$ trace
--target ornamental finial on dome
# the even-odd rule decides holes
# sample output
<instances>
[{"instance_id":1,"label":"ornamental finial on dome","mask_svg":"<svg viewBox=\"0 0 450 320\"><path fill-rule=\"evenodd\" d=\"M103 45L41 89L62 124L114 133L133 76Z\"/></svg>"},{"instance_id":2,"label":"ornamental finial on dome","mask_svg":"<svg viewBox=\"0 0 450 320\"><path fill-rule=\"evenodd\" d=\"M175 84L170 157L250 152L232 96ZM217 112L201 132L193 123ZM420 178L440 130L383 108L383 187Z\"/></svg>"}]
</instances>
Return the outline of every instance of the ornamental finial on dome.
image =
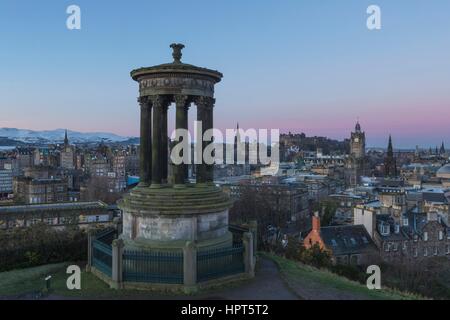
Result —
<instances>
[{"instance_id":1,"label":"ornamental finial on dome","mask_svg":"<svg viewBox=\"0 0 450 320\"><path fill-rule=\"evenodd\" d=\"M169 46L173 49L173 51L172 55L174 60L173 62L175 63L179 63L181 62L182 52L181 52L184 47L185 47L183 44L179 43L173 43Z\"/></svg>"}]
</instances>

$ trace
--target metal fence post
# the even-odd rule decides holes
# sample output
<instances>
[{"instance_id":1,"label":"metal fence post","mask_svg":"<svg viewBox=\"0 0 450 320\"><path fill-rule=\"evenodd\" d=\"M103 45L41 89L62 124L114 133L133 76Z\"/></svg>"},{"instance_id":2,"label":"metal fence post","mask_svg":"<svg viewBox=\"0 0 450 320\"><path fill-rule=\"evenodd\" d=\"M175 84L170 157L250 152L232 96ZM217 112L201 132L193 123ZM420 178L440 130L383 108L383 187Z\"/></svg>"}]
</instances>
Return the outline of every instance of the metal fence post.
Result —
<instances>
[{"instance_id":1,"label":"metal fence post","mask_svg":"<svg viewBox=\"0 0 450 320\"><path fill-rule=\"evenodd\" d=\"M249 224L249 229L250 231L253 235L253 253L256 257L256 253L258 249L257 244L258 235L257 232L257 220L251 220Z\"/></svg>"},{"instance_id":2,"label":"metal fence post","mask_svg":"<svg viewBox=\"0 0 450 320\"><path fill-rule=\"evenodd\" d=\"M91 229L89 229L88 232L88 262L86 267L86 271L89 272L91 271L92 264L93 246L93 242L95 239L95 230Z\"/></svg>"},{"instance_id":3,"label":"metal fence post","mask_svg":"<svg viewBox=\"0 0 450 320\"><path fill-rule=\"evenodd\" d=\"M122 239L117 239L112 242L112 281L111 288L116 289L120 289L122 285L122 268L123 253L124 243Z\"/></svg>"},{"instance_id":4,"label":"metal fence post","mask_svg":"<svg viewBox=\"0 0 450 320\"><path fill-rule=\"evenodd\" d=\"M245 273L247 273L250 277L254 277L254 269L255 265L254 264L253 243L253 235L251 232L247 232L243 234L243 244L244 246L243 257L245 269Z\"/></svg>"},{"instance_id":5,"label":"metal fence post","mask_svg":"<svg viewBox=\"0 0 450 320\"><path fill-rule=\"evenodd\" d=\"M187 241L183 249L183 266L184 288L185 292L188 293L196 291L197 277L197 249L195 243L190 241Z\"/></svg>"}]
</instances>

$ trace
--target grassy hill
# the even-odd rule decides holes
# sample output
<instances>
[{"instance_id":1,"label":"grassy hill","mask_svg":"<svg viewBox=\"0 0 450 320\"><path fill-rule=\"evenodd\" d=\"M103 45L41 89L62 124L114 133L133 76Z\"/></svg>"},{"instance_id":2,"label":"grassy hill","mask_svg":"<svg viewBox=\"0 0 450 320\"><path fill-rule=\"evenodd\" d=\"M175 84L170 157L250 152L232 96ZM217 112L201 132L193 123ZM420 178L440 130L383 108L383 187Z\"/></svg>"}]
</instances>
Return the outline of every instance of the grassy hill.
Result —
<instances>
[{"instance_id":1,"label":"grassy hill","mask_svg":"<svg viewBox=\"0 0 450 320\"><path fill-rule=\"evenodd\" d=\"M366 286L359 283L337 275L326 270L319 269L277 256L272 254L262 253L263 256L272 260L277 264L288 286L300 296L304 299L347 300L412 300L421 299L420 296L408 293L401 292L388 288L383 288L379 290L369 290Z\"/></svg>"},{"instance_id":2,"label":"grassy hill","mask_svg":"<svg viewBox=\"0 0 450 320\"><path fill-rule=\"evenodd\" d=\"M19 269L0 273L0 299L33 299L41 297L45 286L44 278L48 275L52 275L50 297L52 299L180 299L184 296L170 295L162 295L152 292L129 290L112 290L103 282L91 274L82 271L81 280L82 290L68 290L66 286L66 269L69 263L59 263L24 269ZM270 254L260 253L261 260L274 261L278 268L274 264L273 267L280 283L285 283L286 289L300 299L317 299L388 300L421 299L419 296L401 292L386 288L379 290L368 290L364 285L344 278L325 270L321 270ZM223 288L210 292L201 293L197 296L192 298L202 299L221 296L239 299L246 295L242 291L253 292L252 297L256 290L263 291L265 286L271 286L274 280L270 279L264 284L262 278L266 277L263 270L258 279L258 273L256 278L246 283L236 284L236 288ZM274 297L280 297L276 292ZM264 298L264 294L259 295Z\"/></svg>"}]
</instances>

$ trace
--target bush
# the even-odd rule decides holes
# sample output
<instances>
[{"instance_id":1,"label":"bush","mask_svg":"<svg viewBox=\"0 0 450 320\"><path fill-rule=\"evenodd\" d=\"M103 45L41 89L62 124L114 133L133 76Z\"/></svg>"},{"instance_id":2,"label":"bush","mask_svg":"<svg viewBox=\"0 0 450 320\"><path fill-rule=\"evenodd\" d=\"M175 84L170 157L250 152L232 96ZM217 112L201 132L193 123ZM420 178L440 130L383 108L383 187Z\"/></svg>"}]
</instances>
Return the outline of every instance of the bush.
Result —
<instances>
[{"instance_id":1,"label":"bush","mask_svg":"<svg viewBox=\"0 0 450 320\"><path fill-rule=\"evenodd\" d=\"M13 269L31 267L50 263L54 263L68 261L81 261L86 259L87 255L87 234L77 229L69 229L62 231L57 231L51 227L43 224L39 224L28 228L20 229L16 229L12 231L0 231L0 271L5 271Z\"/></svg>"}]
</instances>

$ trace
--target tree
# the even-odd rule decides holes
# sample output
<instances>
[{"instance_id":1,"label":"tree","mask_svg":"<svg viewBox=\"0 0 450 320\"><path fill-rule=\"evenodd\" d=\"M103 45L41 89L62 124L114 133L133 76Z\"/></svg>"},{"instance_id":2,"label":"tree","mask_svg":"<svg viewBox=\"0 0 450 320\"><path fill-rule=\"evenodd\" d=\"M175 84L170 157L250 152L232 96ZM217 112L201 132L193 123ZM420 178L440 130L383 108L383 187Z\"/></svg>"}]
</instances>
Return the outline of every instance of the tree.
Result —
<instances>
[{"instance_id":1,"label":"tree","mask_svg":"<svg viewBox=\"0 0 450 320\"><path fill-rule=\"evenodd\" d=\"M268 228L270 225L275 226L280 226L282 223L278 214L272 207L268 199L266 187L263 187L257 191L253 188L248 186L243 186L241 189L241 194L238 200L235 201L233 206L230 210L229 215L231 222L236 224L247 223L252 220L256 220L258 225L258 243L262 249L268 249L267 237L269 232Z\"/></svg>"},{"instance_id":2,"label":"tree","mask_svg":"<svg viewBox=\"0 0 450 320\"><path fill-rule=\"evenodd\" d=\"M109 181L108 177L100 177L96 176L90 178L87 183L85 192L84 192L82 197L84 201L96 201L100 200L104 202L109 204L113 204L122 197L121 193L111 192L109 185L110 181Z\"/></svg>"},{"instance_id":3,"label":"tree","mask_svg":"<svg viewBox=\"0 0 450 320\"><path fill-rule=\"evenodd\" d=\"M328 226L332 223L332 219L334 218L336 210L337 210L337 206L335 202L328 200L324 200L319 202L314 203L313 208L314 212L315 211L321 212L320 213L321 226Z\"/></svg>"},{"instance_id":4,"label":"tree","mask_svg":"<svg viewBox=\"0 0 450 320\"><path fill-rule=\"evenodd\" d=\"M302 252L300 261L306 264L311 265L318 268L329 268L332 264L331 256L328 250L325 250L320 247L316 242L315 244L308 249L307 249Z\"/></svg>"}]
</instances>

